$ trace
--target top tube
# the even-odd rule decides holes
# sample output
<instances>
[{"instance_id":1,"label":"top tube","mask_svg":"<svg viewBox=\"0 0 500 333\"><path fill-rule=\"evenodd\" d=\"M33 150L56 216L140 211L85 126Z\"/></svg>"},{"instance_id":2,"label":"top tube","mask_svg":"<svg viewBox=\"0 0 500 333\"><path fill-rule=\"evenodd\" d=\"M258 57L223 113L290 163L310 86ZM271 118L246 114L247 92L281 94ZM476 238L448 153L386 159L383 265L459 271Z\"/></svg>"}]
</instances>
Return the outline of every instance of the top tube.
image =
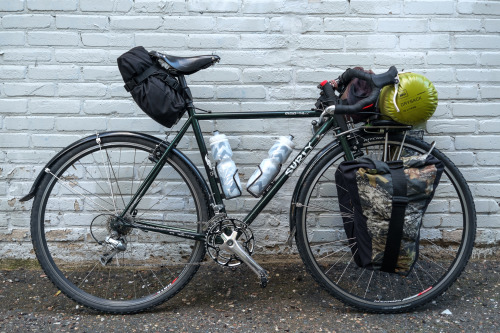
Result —
<instances>
[{"instance_id":1,"label":"top tube","mask_svg":"<svg viewBox=\"0 0 500 333\"><path fill-rule=\"evenodd\" d=\"M274 111L252 112L235 112L213 113L194 113L193 117L198 120L204 120L227 119L256 119L279 118L290 118L313 117L319 117L323 111L315 110L297 110L295 111Z\"/></svg>"}]
</instances>

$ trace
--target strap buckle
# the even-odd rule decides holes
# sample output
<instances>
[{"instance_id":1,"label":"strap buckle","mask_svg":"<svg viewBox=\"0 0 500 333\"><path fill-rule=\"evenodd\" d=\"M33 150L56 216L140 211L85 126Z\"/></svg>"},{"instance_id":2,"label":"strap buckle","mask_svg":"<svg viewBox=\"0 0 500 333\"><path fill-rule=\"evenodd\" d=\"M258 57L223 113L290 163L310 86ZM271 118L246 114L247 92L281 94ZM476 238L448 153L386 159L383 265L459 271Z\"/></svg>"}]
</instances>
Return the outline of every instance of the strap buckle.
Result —
<instances>
[{"instance_id":1,"label":"strap buckle","mask_svg":"<svg viewBox=\"0 0 500 333\"><path fill-rule=\"evenodd\" d=\"M396 160L394 161L389 161L385 162L389 167L389 168L394 170L397 169L404 168L404 165L402 161L400 160Z\"/></svg>"},{"instance_id":2,"label":"strap buckle","mask_svg":"<svg viewBox=\"0 0 500 333\"><path fill-rule=\"evenodd\" d=\"M392 199L392 204L396 206L407 206L407 205L409 202L409 200L407 196L393 196Z\"/></svg>"},{"instance_id":3,"label":"strap buckle","mask_svg":"<svg viewBox=\"0 0 500 333\"><path fill-rule=\"evenodd\" d=\"M174 90L179 91L180 91L180 85L178 81L173 78L171 78L171 81L169 83ZM171 82L173 83L170 83Z\"/></svg>"},{"instance_id":4,"label":"strap buckle","mask_svg":"<svg viewBox=\"0 0 500 333\"><path fill-rule=\"evenodd\" d=\"M146 79L150 76L154 74L158 71L158 67L156 65L152 65L143 72L139 74L127 81L124 87L129 93L136 86L143 82Z\"/></svg>"},{"instance_id":5,"label":"strap buckle","mask_svg":"<svg viewBox=\"0 0 500 333\"><path fill-rule=\"evenodd\" d=\"M124 87L127 92L130 92L137 84L138 86L138 84L135 79L135 77L130 80L126 82L125 83Z\"/></svg>"}]
</instances>

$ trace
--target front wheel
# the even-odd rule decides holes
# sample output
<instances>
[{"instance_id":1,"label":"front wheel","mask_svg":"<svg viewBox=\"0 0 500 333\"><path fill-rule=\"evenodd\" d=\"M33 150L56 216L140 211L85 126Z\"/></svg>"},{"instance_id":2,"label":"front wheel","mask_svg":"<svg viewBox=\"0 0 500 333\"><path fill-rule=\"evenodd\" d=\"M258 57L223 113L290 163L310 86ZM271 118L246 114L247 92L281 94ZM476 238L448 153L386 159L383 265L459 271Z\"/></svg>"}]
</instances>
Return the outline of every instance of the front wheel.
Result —
<instances>
[{"instance_id":1,"label":"front wheel","mask_svg":"<svg viewBox=\"0 0 500 333\"><path fill-rule=\"evenodd\" d=\"M344 221L340 212L335 182L335 171L344 158L343 150L338 146L333 148L327 153L310 169L298 194L294 218L297 231L296 240L299 252L309 272L331 294L347 304L369 312L391 313L409 311L430 301L441 294L456 280L463 270L471 255L476 229L476 218L472 195L463 177L457 168L444 154L435 149L431 153L444 164L444 171L434 196L424 216L421 230L418 259L411 272L407 277L358 267L354 261L349 242L343 228ZM359 137L364 141L363 154L379 160L384 150L384 139L375 137ZM411 156L428 152L431 146L419 140L407 138L401 156ZM386 152L396 153L401 143L401 137L395 137L389 140Z\"/></svg>"},{"instance_id":2,"label":"front wheel","mask_svg":"<svg viewBox=\"0 0 500 333\"><path fill-rule=\"evenodd\" d=\"M115 313L131 313L141 311L162 303L177 293L192 277L197 270L205 252L203 242L176 237L131 227L139 221L202 232L201 222L209 219L207 196L200 185L200 180L182 158L175 154L168 158L167 163L150 186L137 207L122 218L118 217L155 164L148 158L159 142L149 138L113 135L93 140L77 146L64 154L48 169L36 193L31 216L31 233L36 256L46 274L61 291L76 302L100 311Z\"/></svg>"}]
</instances>

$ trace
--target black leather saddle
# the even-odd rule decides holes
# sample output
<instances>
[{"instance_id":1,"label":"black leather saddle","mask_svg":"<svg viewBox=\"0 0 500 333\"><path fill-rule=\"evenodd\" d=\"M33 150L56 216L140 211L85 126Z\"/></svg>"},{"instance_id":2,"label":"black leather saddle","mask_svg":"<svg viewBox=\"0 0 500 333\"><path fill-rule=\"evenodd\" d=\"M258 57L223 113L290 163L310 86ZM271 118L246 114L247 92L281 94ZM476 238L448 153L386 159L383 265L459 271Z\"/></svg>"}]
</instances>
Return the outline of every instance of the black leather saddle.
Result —
<instances>
[{"instance_id":1,"label":"black leather saddle","mask_svg":"<svg viewBox=\"0 0 500 333\"><path fill-rule=\"evenodd\" d=\"M165 54L155 51L151 51L150 55L164 61L175 70L172 74L185 75L192 74L200 70L207 68L220 61L220 57L216 55L205 55L189 57L179 57Z\"/></svg>"}]
</instances>

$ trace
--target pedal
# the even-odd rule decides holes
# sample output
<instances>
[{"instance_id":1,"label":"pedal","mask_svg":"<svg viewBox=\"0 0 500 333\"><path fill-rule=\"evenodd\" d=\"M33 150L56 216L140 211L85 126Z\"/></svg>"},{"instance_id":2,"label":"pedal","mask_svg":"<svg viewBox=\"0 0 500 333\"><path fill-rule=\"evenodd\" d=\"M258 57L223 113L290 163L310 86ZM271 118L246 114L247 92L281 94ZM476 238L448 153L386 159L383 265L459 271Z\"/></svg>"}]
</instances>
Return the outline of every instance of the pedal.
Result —
<instances>
[{"instance_id":1,"label":"pedal","mask_svg":"<svg viewBox=\"0 0 500 333\"><path fill-rule=\"evenodd\" d=\"M264 288L267 286L269 279L269 275L268 277L267 271L265 275L261 275L260 278L260 285L263 289Z\"/></svg>"}]
</instances>

